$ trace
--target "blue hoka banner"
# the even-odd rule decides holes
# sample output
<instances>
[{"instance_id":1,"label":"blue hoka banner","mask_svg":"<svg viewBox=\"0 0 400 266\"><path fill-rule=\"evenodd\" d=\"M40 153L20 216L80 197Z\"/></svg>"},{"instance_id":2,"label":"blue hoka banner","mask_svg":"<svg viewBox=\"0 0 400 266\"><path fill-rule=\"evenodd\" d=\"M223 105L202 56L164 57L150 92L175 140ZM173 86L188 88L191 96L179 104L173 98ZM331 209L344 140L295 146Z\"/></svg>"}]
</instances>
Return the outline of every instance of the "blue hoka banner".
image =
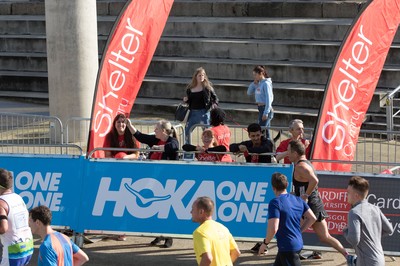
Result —
<instances>
[{"instance_id":1,"label":"blue hoka banner","mask_svg":"<svg viewBox=\"0 0 400 266\"><path fill-rule=\"evenodd\" d=\"M216 208L214 218L227 226L235 237L261 237L265 234L267 218L268 203L274 196L270 182L271 175L275 172L282 172L291 179L292 173L292 167L288 165L281 166L255 165L238 165L178 162L123 162L117 163L109 161L88 161L84 184L85 190L85 198L83 204L85 211L81 213L79 231L83 229L174 234L191 234L197 225L191 221L191 205L198 196L210 196L216 204Z\"/></svg>"},{"instance_id":2,"label":"blue hoka banner","mask_svg":"<svg viewBox=\"0 0 400 266\"><path fill-rule=\"evenodd\" d=\"M150 234L190 235L197 225L191 221L191 205L198 196L210 196L216 204L214 218L227 226L235 237L252 238L260 238L265 234L269 201L274 197L270 181L271 176L275 171L287 175L291 184L292 165L243 165L187 162L164 162L108 160L89 160L82 157L64 157L0 156L0 166L14 172L14 191L22 196L29 208L41 205L49 206L53 213L53 225L66 226L78 232L89 230L115 231Z\"/></svg>"},{"instance_id":3,"label":"blue hoka banner","mask_svg":"<svg viewBox=\"0 0 400 266\"><path fill-rule=\"evenodd\" d=\"M68 226L73 228L76 223L80 210L80 202L82 195L82 173L84 157L66 157L56 158L47 156L41 157L35 155L35 157L29 156L0 156L0 167L8 170L13 173L14 181L14 192L18 193L24 200L29 209L39 205L46 205L51 209L53 216L52 225Z\"/></svg>"}]
</instances>

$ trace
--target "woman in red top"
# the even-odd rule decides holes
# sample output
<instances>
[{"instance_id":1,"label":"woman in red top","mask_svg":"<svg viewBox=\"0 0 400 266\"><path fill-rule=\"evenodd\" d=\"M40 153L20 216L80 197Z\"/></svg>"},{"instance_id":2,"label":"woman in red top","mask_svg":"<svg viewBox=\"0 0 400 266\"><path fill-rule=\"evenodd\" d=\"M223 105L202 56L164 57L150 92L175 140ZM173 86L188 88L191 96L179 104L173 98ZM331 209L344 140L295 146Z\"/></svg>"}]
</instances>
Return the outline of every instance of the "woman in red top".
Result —
<instances>
[{"instance_id":1,"label":"woman in red top","mask_svg":"<svg viewBox=\"0 0 400 266\"><path fill-rule=\"evenodd\" d=\"M111 131L107 134L105 142L104 147L115 148L121 148L121 149L125 148L136 149L140 147L140 144L135 138L130 130L126 130L127 128L126 120L128 120L124 114L118 114L113 121L113 127ZM108 158L131 159L137 159L139 155L139 151L105 151L105 157Z\"/></svg>"},{"instance_id":2,"label":"woman in red top","mask_svg":"<svg viewBox=\"0 0 400 266\"><path fill-rule=\"evenodd\" d=\"M210 123L212 127L211 130L212 130L217 143L217 145L221 145L225 146L227 151L229 151L230 140L231 134L230 129L225 125L224 125L226 113L220 108L216 108L211 110L210 115ZM232 162L232 158L229 154L225 154L221 159L222 162Z\"/></svg>"}]
</instances>

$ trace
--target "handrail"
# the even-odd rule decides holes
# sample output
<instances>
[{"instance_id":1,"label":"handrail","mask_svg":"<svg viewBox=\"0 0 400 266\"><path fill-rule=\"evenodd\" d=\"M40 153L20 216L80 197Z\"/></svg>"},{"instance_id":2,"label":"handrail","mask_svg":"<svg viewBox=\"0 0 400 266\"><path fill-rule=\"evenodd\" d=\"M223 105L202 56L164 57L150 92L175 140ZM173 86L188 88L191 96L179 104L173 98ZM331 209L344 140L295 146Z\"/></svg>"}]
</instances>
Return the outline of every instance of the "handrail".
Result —
<instances>
[{"instance_id":1,"label":"handrail","mask_svg":"<svg viewBox=\"0 0 400 266\"><path fill-rule=\"evenodd\" d=\"M393 98L395 93L398 93L396 92L400 91L400 85L394 89L391 93L386 96L389 98Z\"/></svg>"},{"instance_id":2,"label":"handrail","mask_svg":"<svg viewBox=\"0 0 400 266\"><path fill-rule=\"evenodd\" d=\"M393 130L394 128L394 117L395 117L400 113L400 109L395 113L393 113L394 106L393 105L393 99L395 94L400 91L400 85L396 88L390 93L386 95L386 114L387 130ZM388 136L391 140L393 137L393 135L388 135Z\"/></svg>"},{"instance_id":3,"label":"handrail","mask_svg":"<svg viewBox=\"0 0 400 266\"><path fill-rule=\"evenodd\" d=\"M83 151L81 147L79 145L73 144L30 144L8 143L4 143L0 142L0 147L39 147L58 148L73 148L79 151L79 156L81 156L83 155Z\"/></svg>"}]
</instances>

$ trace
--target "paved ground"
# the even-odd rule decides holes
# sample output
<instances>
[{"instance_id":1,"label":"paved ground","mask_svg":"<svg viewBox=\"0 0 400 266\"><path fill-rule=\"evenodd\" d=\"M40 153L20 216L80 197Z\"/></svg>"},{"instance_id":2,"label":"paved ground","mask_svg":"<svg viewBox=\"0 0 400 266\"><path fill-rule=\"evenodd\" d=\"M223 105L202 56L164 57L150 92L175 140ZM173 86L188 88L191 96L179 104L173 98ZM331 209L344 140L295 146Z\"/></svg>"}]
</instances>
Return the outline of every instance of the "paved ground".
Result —
<instances>
[{"instance_id":1,"label":"paved ground","mask_svg":"<svg viewBox=\"0 0 400 266\"><path fill-rule=\"evenodd\" d=\"M90 260L86 265L100 266L127 265L168 265L181 266L196 265L194 253L192 248L193 246L191 239L174 239L174 245L170 248L152 247L147 244L155 238L151 237L138 237L128 236L126 241L117 241L113 239L105 239L92 244L86 244L83 249L89 256ZM250 248L255 244L252 242L238 242L242 255L234 265L272 265L277 251L276 247L272 247L267 255L257 256L250 252ZM325 265L329 266L338 265L347 265L343 257L338 252L323 252L323 259L319 260L311 260L303 261L301 265ZM399 265L400 257L396 257L396 261L392 261L391 257L386 257L386 265L390 266ZM29 265L36 265L37 257L37 248L40 243L40 239L35 242L35 256Z\"/></svg>"}]
</instances>

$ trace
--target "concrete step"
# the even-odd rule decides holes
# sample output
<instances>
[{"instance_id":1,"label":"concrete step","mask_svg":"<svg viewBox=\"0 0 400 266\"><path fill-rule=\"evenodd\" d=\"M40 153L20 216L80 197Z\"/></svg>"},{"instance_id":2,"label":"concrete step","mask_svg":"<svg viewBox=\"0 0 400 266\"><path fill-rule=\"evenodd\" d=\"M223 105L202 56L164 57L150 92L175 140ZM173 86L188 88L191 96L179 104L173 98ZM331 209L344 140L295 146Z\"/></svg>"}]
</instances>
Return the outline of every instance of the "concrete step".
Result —
<instances>
[{"instance_id":1,"label":"concrete step","mask_svg":"<svg viewBox=\"0 0 400 266\"><path fill-rule=\"evenodd\" d=\"M180 101L161 98L141 98L137 98L133 107L131 114L132 117L135 117L135 113L146 114L173 116L175 112L176 108ZM290 120L297 118L302 119L307 126L308 127L313 127L316 121L317 114L317 110L313 109L282 107L277 107L275 110L275 116L271 123L275 126L287 126ZM254 104L223 103L219 106L227 112L227 121L232 124L234 122L240 123L246 125L250 123L257 122L257 118L258 110Z\"/></svg>"},{"instance_id":2,"label":"concrete step","mask_svg":"<svg viewBox=\"0 0 400 266\"><path fill-rule=\"evenodd\" d=\"M218 79L239 80L252 80L252 70L255 65L265 65L267 62L267 69L274 82L302 83L317 84L326 84L332 65L331 63L306 62L274 61L255 60L245 59L225 59L180 57L168 57L154 56L148 70L147 75L154 76L159 76L161 72L163 76L178 77L190 77L195 66L203 66L207 72L210 79L214 78L213 73L218 73ZM39 71L47 71L47 61L46 54L42 53L14 53L0 52L0 70ZM386 65L383 70L377 87L382 87L393 88L397 86L400 79L400 65Z\"/></svg>"},{"instance_id":3,"label":"concrete step","mask_svg":"<svg viewBox=\"0 0 400 266\"><path fill-rule=\"evenodd\" d=\"M243 59L263 58L265 60L291 61L291 62L302 61L321 62L332 63L336 57L341 43L330 41L308 41L286 40L233 39L223 38L199 38L177 37L162 37L154 55L165 56L175 56L220 58ZM46 39L45 35L0 35L0 52L23 52L46 53ZM400 64L400 44L393 43L387 57L386 64ZM107 41L107 36L98 36L99 54L102 54Z\"/></svg>"},{"instance_id":4,"label":"concrete step","mask_svg":"<svg viewBox=\"0 0 400 266\"><path fill-rule=\"evenodd\" d=\"M309 40L342 41L353 19L339 18L334 19L312 18L286 18L228 17L170 17L168 20L163 32L164 37L199 37L240 38L263 39L300 40ZM11 16L3 14L0 18L0 34L45 34L45 17L40 15L36 16L20 15ZM98 16L98 34L108 36L116 18L115 16ZM398 31L393 42L400 43L400 34Z\"/></svg>"},{"instance_id":5,"label":"concrete step","mask_svg":"<svg viewBox=\"0 0 400 266\"><path fill-rule=\"evenodd\" d=\"M323 17L327 18L336 17L351 18L355 17L366 1L275 1L254 0L246 1L234 1L230 0L218 1L202 0L204 1L175 0L171 12L171 16L203 16L236 17L248 16L257 17ZM23 1L21 2L13 1L0 2L0 15L45 15L45 10L44 1ZM125 4L127 0L113 1L110 0L104 1L97 0L97 13L100 15L118 15Z\"/></svg>"},{"instance_id":6,"label":"concrete step","mask_svg":"<svg viewBox=\"0 0 400 266\"><path fill-rule=\"evenodd\" d=\"M32 71L28 72L24 71L0 71L0 91L14 91L18 92L23 91L30 91L35 92L48 93L48 79L47 72L43 72Z\"/></svg>"},{"instance_id":7,"label":"concrete step","mask_svg":"<svg viewBox=\"0 0 400 266\"><path fill-rule=\"evenodd\" d=\"M150 114L162 117L173 117L177 105L180 101L170 100L138 97L135 102L134 106L131 113L131 117L137 117L138 114L143 115ZM272 123L275 126L282 126L286 127L290 120L296 118L302 119L307 126L311 128L315 126L318 110L316 109L294 108L277 107L275 110L275 117ZM226 111L228 124L235 124L237 123L245 125L257 119L257 114L258 110L251 104L243 104L221 103L220 107ZM15 99L22 100L26 102L34 102L44 104L48 104L48 94L46 93L30 92L0 91L0 98L5 98L9 100ZM386 124L381 122L372 122L367 120L363 124L362 129L386 130ZM400 124L396 124L395 128L400 130ZM286 122L285 124L282 120Z\"/></svg>"},{"instance_id":8,"label":"concrete step","mask_svg":"<svg viewBox=\"0 0 400 266\"><path fill-rule=\"evenodd\" d=\"M44 53L26 53L4 52L0 52L0 70L7 70L30 71L43 71L43 72L47 71L47 55Z\"/></svg>"},{"instance_id":9,"label":"concrete step","mask_svg":"<svg viewBox=\"0 0 400 266\"><path fill-rule=\"evenodd\" d=\"M318 109L322 99L325 85L316 85L293 83L282 83L274 82L274 106L287 106L303 108L306 107ZM47 72L0 71L0 92L13 90L18 91L48 92ZM180 101L185 94L185 90L186 86L190 80L190 77L185 78L181 78L146 76L139 92L138 96L148 98L157 98L161 95L166 95L166 98ZM212 81L219 97L222 102L231 103L239 103L254 104L254 100L253 96L248 96L246 93L250 81L224 80L214 79ZM369 112L377 112L381 111L381 98L387 91L382 88L378 88L375 92L369 108Z\"/></svg>"},{"instance_id":10,"label":"concrete step","mask_svg":"<svg viewBox=\"0 0 400 266\"><path fill-rule=\"evenodd\" d=\"M187 16L232 17L301 17L340 18L352 18L356 16L358 12L362 7L365 1L278 1L267 1L263 0L241 1L212 1L206 0L201 1L175 0L173 7L171 11L171 16Z\"/></svg>"},{"instance_id":11,"label":"concrete step","mask_svg":"<svg viewBox=\"0 0 400 266\"><path fill-rule=\"evenodd\" d=\"M0 34L0 52L27 52L42 53L46 53L46 36L43 34L34 35L20 34ZM102 54L108 38L108 36L100 35L102 36L98 36L98 44L99 54Z\"/></svg>"},{"instance_id":12,"label":"concrete step","mask_svg":"<svg viewBox=\"0 0 400 266\"><path fill-rule=\"evenodd\" d=\"M304 62L271 61L257 60L225 59L198 58L178 57L159 57L155 56L152 61L148 70L147 75L154 76L158 76L162 73L163 76L178 77L191 77L193 69L199 66L203 66L206 70L210 79L214 78L232 80L252 80L252 70L255 65L266 65L268 73L272 78L274 82L291 83L325 84L331 71L332 64L328 63ZM378 85L379 87L396 88L400 79L400 65L384 66Z\"/></svg>"},{"instance_id":13,"label":"concrete step","mask_svg":"<svg viewBox=\"0 0 400 266\"><path fill-rule=\"evenodd\" d=\"M303 108L307 107L317 109L319 108L323 97L325 85L315 85L295 83L278 83L273 82L274 99L273 106L287 106ZM185 78L180 78L158 77L146 76L138 95L141 97L152 98L157 98L161 95L167 95L171 99L181 100L185 94L185 89L191 77ZM239 103L254 104L254 96L248 96L246 92L250 81L224 80L217 79L212 81L217 94L221 102L232 103ZM380 112L382 105L380 100L388 90L379 88L375 92L369 108L369 112Z\"/></svg>"},{"instance_id":14,"label":"concrete step","mask_svg":"<svg viewBox=\"0 0 400 266\"><path fill-rule=\"evenodd\" d=\"M239 38L274 39L309 40L320 40L335 41L342 40L348 28L351 23L352 19L329 19L307 18L284 18L230 17L169 17L162 36L201 37ZM35 16L27 15L2 15L0 18L0 34L45 34L45 17L40 15ZM109 35L111 29L116 18L115 16L98 16L98 35ZM257 23L257 27L253 26Z\"/></svg>"},{"instance_id":15,"label":"concrete step","mask_svg":"<svg viewBox=\"0 0 400 266\"><path fill-rule=\"evenodd\" d=\"M341 42L337 41L309 41L287 40L242 39L234 38L209 38L175 37L162 37L155 53L157 55L179 57L200 57L219 58L242 59L256 59L297 62L321 62L332 63L335 59L340 48ZM400 43L393 43L387 57L386 64L396 64L400 65Z\"/></svg>"}]
</instances>

